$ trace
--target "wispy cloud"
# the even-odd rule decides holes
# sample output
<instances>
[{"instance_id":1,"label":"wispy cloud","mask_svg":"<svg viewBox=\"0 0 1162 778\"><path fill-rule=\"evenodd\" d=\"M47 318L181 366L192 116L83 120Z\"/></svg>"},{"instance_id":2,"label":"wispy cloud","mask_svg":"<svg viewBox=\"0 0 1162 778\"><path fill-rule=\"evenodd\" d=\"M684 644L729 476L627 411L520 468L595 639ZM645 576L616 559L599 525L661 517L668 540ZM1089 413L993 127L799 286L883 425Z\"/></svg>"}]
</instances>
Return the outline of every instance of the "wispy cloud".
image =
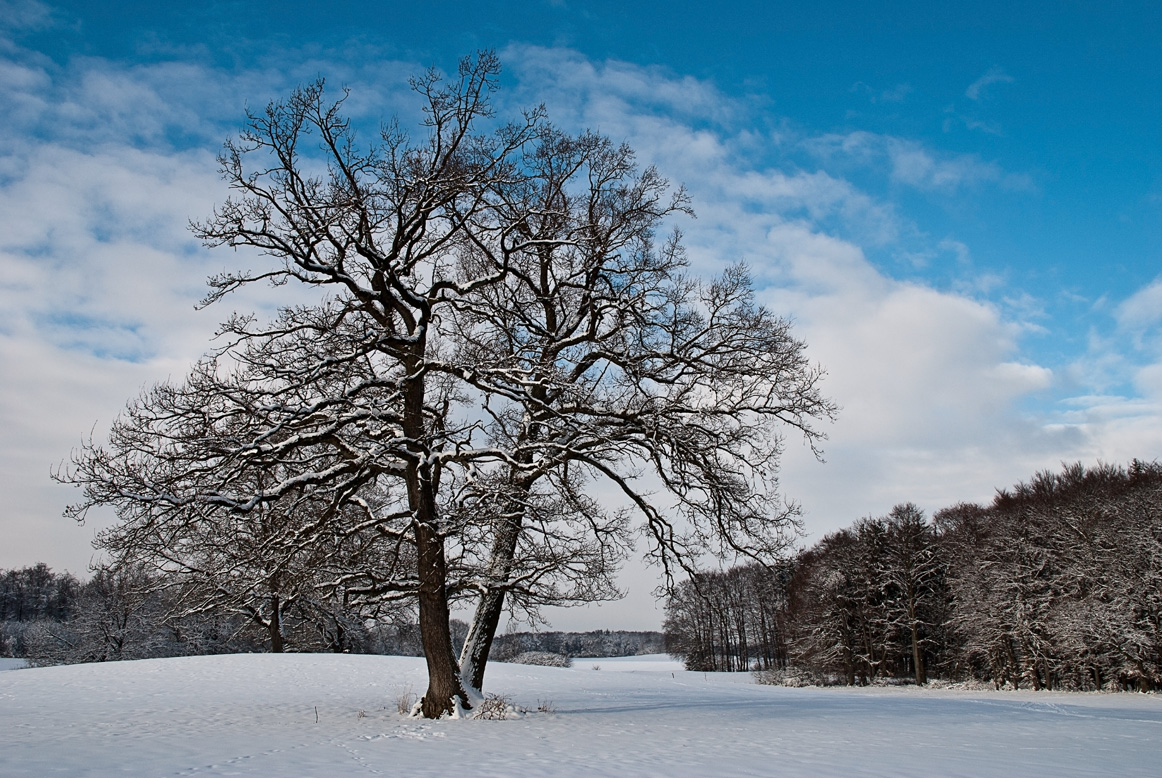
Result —
<instances>
[{"instance_id":1,"label":"wispy cloud","mask_svg":"<svg viewBox=\"0 0 1162 778\"><path fill-rule=\"evenodd\" d=\"M922 190L951 194L990 183L1011 191L1033 191L1037 188L1029 174L1008 172L995 162L983 160L974 155L939 152L914 140L863 131L854 131L846 134L829 134L804 140L803 146L821 159L845 158L857 164L872 167L881 166L893 182Z\"/></svg>"},{"instance_id":2,"label":"wispy cloud","mask_svg":"<svg viewBox=\"0 0 1162 778\"><path fill-rule=\"evenodd\" d=\"M886 140L886 151L891 167L892 180L920 189L953 192L962 188L974 186L984 182L996 182L1002 178L1002 170L994 163L982 161L973 156L965 155L947 156L940 159L919 143L892 138Z\"/></svg>"},{"instance_id":3,"label":"wispy cloud","mask_svg":"<svg viewBox=\"0 0 1162 778\"><path fill-rule=\"evenodd\" d=\"M966 88L965 96L974 101L978 101L987 96L986 91L989 86L999 83L1011 83L1015 80L1006 73L998 66L994 66Z\"/></svg>"},{"instance_id":4,"label":"wispy cloud","mask_svg":"<svg viewBox=\"0 0 1162 778\"><path fill-rule=\"evenodd\" d=\"M21 30L35 30L44 29L54 26L57 22L57 18L52 8L47 5L36 0L0 0L0 30L14 31Z\"/></svg>"},{"instance_id":5,"label":"wispy cloud","mask_svg":"<svg viewBox=\"0 0 1162 778\"><path fill-rule=\"evenodd\" d=\"M203 218L223 195L216 171L215 150L239 120L245 95L263 99L278 93L283 72L271 71L278 83L263 85L261 72L218 72L192 61L130 67L95 59L79 59L61 68L29 51L17 50L0 59L0 93L7 109L0 118L0 304L5 313L0 329L0 486L9 499L0 526L4 540L0 568L41 559L82 572L89 558L92 529L81 531L58 515L75 494L50 482L46 475L96 423L98 435L127 400L148 383L182 375L207 346L224 311L194 312L194 303L204 295L206 277L228 264L251 261L246 255L224 257L207 254L186 230L189 218ZM242 310L270 311L274 301L261 289L232 301ZM98 529L106 519L96 515L90 526Z\"/></svg>"},{"instance_id":6,"label":"wispy cloud","mask_svg":"<svg viewBox=\"0 0 1162 778\"><path fill-rule=\"evenodd\" d=\"M502 62L521 73L512 99L525 103L546 102L555 122L572 122L583 116L607 132L610 124L620 127L629 124L650 123L663 116L701 124L731 124L747 109L743 103L728 98L710 82L676 74L661 66L641 66L616 60L594 61L573 50L521 45L513 45L501 51Z\"/></svg>"},{"instance_id":7,"label":"wispy cloud","mask_svg":"<svg viewBox=\"0 0 1162 778\"><path fill-rule=\"evenodd\" d=\"M1129 297L1118 306L1115 312L1116 319L1121 327L1130 332L1140 335L1148 329L1162 322L1162 278L1158 278Z\"/></svg>"},{"instance_id":8,"label":"wispy cloud","mask_svg":"<svg viewBox=\"0 0 1162 778\"><path fill-rule=\"evenodd\" d=\"M877 89L861 81L852 86L852 91L865 94L870 102L874 104L881 103L891 104L904 102L908 96L914 91L912 86L907 83L900 83L886 89Z\"/></svg>"},{"instance_id":9,"label":"wispy cloud","mask_svg":"<svg viewBox=\"0 0 1162 778\"><path fill-rule=\"evenodd\" d=\"M977 157L937 151L907 139L860 131L814 137L783 133L777 143L787 154L782 163L770 150L759 167L748 155L747 128L721 121L707 123L708 117L745 115L745 109L696 83L687 100L680 99L682 84L672 80L666 93L678 108L668 111L654 99L639 100L640 87L622 88L611 81L603 63L590 63L589 75L579 78L570 53L538 49L528 61L515 49L514 68L524 88L541 89L563 105L572 126L598 126L642 150L643 156L690 189L699 215L694 223L683 225L692 262L705 273L739 258L749 263L767 304L794 319L798 332L828 371L827 389L844 408L827 448L828 465L820 466L793 445L788 446L787 481L792 494L805 502L813 530L844 524L868 511L887 510L895 500L917 499L936 507L958 499L987 499L993 489L1084 447L1085 437L1072 428L1053 427L1054 419L1029 417L1019 410L1027 397L1050 389L1057 378L1052 370L1023 356L1020 341L1032 328L1024 317L1038 313L1033 305L995 306L974 298L980 289L961 294L888 277L868 260L863 247L875 245L866 232L852 231L842 238L834 228L837 213L860 214L885 226L880 236L889 242L900 240L900 220L890 203L879 201L834 172L837 161L878 168L894 183L923 191L954 193L984 186L1021 187L1021 178ZM971 248L948 238L930 245L931 254L950 253L967 264ZM628 82L667 77L664 73L620 65L610 69ZM806 173L792 161L806 149L827 168ZM553 75L567 62L566 79ZM827 487L838 480L847 486L842 491Z\"/></svg>"},{"instance_id":10,"label":"wispy cloud","mask_svg":"<svg viewBox=\"0 0 1162 778\"><path fill-rule=\"evenodd\" d=\"M1084 432L1097 457L1113 461L1150 456L1157 448L1156 442L1162 436L1162 281L1159 277L1118 302L1103 295L1095 303L1081 297L1074 302L1092 309L1099 324L1105 316L1110 326L1093 325L1088 335L1085 352L1074 359L1063 372L1069 384L1077 393L1063 402L1062 422Z\"/></svg>"}]
</instances>

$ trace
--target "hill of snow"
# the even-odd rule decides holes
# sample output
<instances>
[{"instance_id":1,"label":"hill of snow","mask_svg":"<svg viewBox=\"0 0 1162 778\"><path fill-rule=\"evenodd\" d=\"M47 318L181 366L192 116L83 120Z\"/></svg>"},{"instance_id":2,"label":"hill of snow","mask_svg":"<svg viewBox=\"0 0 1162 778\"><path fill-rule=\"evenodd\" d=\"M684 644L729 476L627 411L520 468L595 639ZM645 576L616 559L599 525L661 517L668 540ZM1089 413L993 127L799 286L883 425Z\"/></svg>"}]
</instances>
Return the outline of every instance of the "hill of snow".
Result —
<instances>
[{"instance_id":1,"label":"hill of snow","mask_svg":"<svg viewBox=\"0 0 1162 778\"><path fill-rule=\"evenodd\" d=\"M914 689L794 689L754 685L747 674L691 674L663 656L579 661L569 669L496 664L488 667L487 689L533 712L506 721L410 720L397 713L397 698L408 691L423 692L423 659L379 656L255 654L195 657L15 670L0 674L0 776L367 776L371 775L574 776L862 776L867 775L1158 776L1162 770L1162 695L934 691ZM545 702L553 712L535 712Z\"/></svg>"}]
</instances>

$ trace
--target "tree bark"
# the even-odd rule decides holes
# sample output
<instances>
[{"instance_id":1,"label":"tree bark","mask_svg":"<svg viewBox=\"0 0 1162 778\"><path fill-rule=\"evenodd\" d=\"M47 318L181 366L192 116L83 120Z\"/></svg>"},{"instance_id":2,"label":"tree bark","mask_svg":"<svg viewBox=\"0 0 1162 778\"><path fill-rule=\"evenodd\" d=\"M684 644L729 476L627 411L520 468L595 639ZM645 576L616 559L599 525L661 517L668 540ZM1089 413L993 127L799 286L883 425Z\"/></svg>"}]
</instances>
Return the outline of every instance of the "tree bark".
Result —
<instances>
[{"instance_id":1,"label":"tree bark","mask_svg":"<svg viewBox=\"0 0 1162 778\"><path fill-rule=\"evenodd\" d=\"M271 595L271 613L268 626L271 643L271 649L273 653L280 653L284 652L284 639L281 630L281 615L280 611L281 605L278 595Z\"/></svg>"},{"instance_id":2,"label":"tree bark","mask_svg":"<svg viewBox=\"0 0 1162 778\"><path fill-rule=\"evenodd\" d=\"M425 439L424 396L425 387L418 357L407 362L408 374L412 377L405 384L403 401L404 409L402 426L406 437L412 441L413 455L406 467L405 477L415 533L419 587L418 595L420 635L428 670L429 686L421 701L421 713L426 718L437 718L455 712L454 701L457 697L464 709L472 707L461 682L451 640L449 608L446 589L447 569L444 541L438 526L438 511L432 466L425 448L418 442ZM421 338L417 346L417 353L423 353L424 344Z\"/></svg>"},{"instance_id":3,"label":"tree bark","mask_svg":"<svg viewBox=\"0 0 1162 778\"><path fill-rule=\"evenodd\" d=\"M443 539L422 523L417 525L418 564L420 577L419 598L419 616L421 639L425 655L430 684L421 701L421 710L424 718L437 718L454 712L454 699L458 698L463 708L472 708L461 682L454 656L449 625L450 616L445 585L446 563Z\"/></svg>"},{"instance_id":4,"label":"tree bark","mask_svg":"<svg viewBox=\"0 0 1162 778\"><path fill-rule=\"evenodd\" d=\"M515 552L522 528L523 513L517 505L511 510L504 511L501 517L501 524L490 553L490 568L488 572L488 585L477 606L460 658L460 677L464 684L479 692L483 690L483 679L491 648L504 606L508 578L514 565Z\"/></svg>"},{"instance_id":5,"label":"tree bark","mask_svg":"<svg viewBox=\"0 0 1162 778\"><path fill-rule=\"evenodd\" d=\"M916 684L921 686L927 684L926 669L923 654L920 644L917 623L913 617L911 628L911 634L913 658Z\"/></svg>"}]
</instances>

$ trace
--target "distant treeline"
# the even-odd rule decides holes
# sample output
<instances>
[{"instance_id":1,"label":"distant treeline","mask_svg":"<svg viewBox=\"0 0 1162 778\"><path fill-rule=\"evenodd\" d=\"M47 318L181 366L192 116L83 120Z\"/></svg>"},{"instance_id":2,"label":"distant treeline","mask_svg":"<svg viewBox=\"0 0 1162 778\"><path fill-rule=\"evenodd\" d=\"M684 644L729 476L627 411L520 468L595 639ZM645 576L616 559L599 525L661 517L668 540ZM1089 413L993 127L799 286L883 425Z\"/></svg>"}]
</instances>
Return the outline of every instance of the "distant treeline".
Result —
<instances>
[{"instance_id":1,"label":"distant treeline","mask_svg":"<svg viewBox=\"0 0 1162 778\"><path fill-rule=\"evenodd\" d=\"M176 603L176 593L158 585L157 578L125 570L100 570L85 583L68 573L57 574L41 562L26 568L0 571L0 656L27 658L40 665L202 654L271 651L269 625L222 608L192 612ZM406 606L380 612L379 618L360 618L336 608L326 609L316 606L286 609L280 626L285 650L338 652L422 656L422 646L415 616ZM496 661L508 661L526 652L544 652L571 657L626 656L666 651L662 632L595 631L587 632L520 632L497 635L492 654ZM463 644L468 627L463 621L450 622L456 650Z\"/></svg>"},{"instance_id":2,"label":"distant treeline","mask_svg":"<svg viewBox=\"0 0 1162 778\"><path fill-rule=\"evenodd\" d=\"M1129 467L1072 465L1057 473L1046 472L997 495L989 506L961 504L938 511L930 523L916 505L899 505L884 517L862 519L776 566L748 565L699 575L681 584L667 605L665 628L667 650L697 670L760 670L772 681L859 684L906 679L922 684L932 678L990 683L1001 688L1162 690L1162 465L1135 461Z\"/></svg>"},{"instance_id":3,"label":"distant treeline","mask_svg":"<svg viewBox=\"0 0 1162 778\"><path fill-rule=\"evenodd\" d=\"M661 653L666 651L664 633L653 631L612 631L598 630L587 632L521 632L498 635L495 640L491 656L497 661L508 661L526 652L543 652L571 657L617 657Z\"/></svg>"},{"instance_id":4,"label":"distant treeline","mask_svg":"<svg viewBox=\"0 0 1162 778\"><path fill-rule=\"evenodd\" d=\"M271 651L270 628L261 621L231 610L208 608L193 611L180 605L178 588L166 588L163 578L127 568L97 570L90 580L82 582L69 573L57 574L41 563L26 568L0 571L0 656L25 657L39 665L201 654ZM341 609L303 600L284 610L280 627L283 642L290 650L416 655L421 652L418 627L405 609L385 610L380 619L361 619Z\"/></svg>"}]
</instances>

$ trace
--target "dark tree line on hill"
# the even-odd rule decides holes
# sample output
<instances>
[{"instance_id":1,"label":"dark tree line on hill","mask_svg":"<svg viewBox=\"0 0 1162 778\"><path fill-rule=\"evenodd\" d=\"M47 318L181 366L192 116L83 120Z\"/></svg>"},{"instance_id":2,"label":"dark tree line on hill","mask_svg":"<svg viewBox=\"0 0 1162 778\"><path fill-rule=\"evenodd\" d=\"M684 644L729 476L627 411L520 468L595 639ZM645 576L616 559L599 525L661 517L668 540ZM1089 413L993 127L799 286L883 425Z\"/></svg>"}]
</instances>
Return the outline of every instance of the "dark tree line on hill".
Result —
<instances>
[{"instance_id":1,"label":"dark tree line on hill","mask_svg":"<svg viewBox=\"0 0 1162 778\"><path fill-rule=\"evenodd\" d=\"M419 632L412 613L403 608L357 611L332 600L300 598L281 608L276 633L271 631L268 618L219 603L196 609L189 609L182 581L127 567L98 569L90 580L82 582L69 573L57 574L41 563L26 568L0 571L0 656L25 657L40 665L220 653L294 650L421 655ZM466 628L461 622L459 631L461 642Z\"/></svg>"},{"instance_id":2,"label":"dark tree line on hill","mask_svg":"<svg viewBox=\"0 0 1162 778\"><path fill-rule=\"evenodd\" d=\"M81 585L75 577L67 573L62 575L54 574L44 562L25 568L0 572L0 622L17 621L63 620L68 617L81 591Z\"/></svg>"},{"instance_id":3,"label":"dark tree line on hill","mask_svg":"<svg viewBox=\"0 0 1162 778\"><path fill-rule=\"evenodd\" d=\"M667 605L666 649L697 670L761 670L773 679L858 684L905 679L924 685L930 678L987 682L999 687L1046 689L1162 689L1162 465L1135 461L1129 467L1072 465L1057 473L1046 472L999 494L989 506L961 504L938 511L930 522L914 504L897 505L887 516L862 519L776 566L746 565L723 572L702 573L682 583Z\"/></svg>"},{"instance_id":4,"label":"dark tree line on hill","mask_svg":"<svg viewBox=\"0 0 1162 778\"><path fill-rule=\"evenodd\" d=\"M0 571L0 656L27 658L40 665L240 652L313 651L423 656L420 628L413 609L402 607L359 612L321 601L284 608L277 637L271 635L268 618L250 618L243 611L220 604L193 612L186 608L177 578L168 586L157 575L147 576L141 571L102 569L84 583L69 573L55 573L42 562L26 568ZM496 636L494 656L499 661L510 661L527 652L544 652L571 657L627 656L665 651L663 633L596 630L588 632L516 632ZM449 624L454 647L459 651L465 644L470 625L454 618Z\"/></svg>"},{"instance_id":5,"label":"dark tree line on hill","mask_svg":"<svg viewBox=\"0 0 1162 778\"><path fill-rule=\"evenodd\" d=\"M493 647L493 655L499 661L509 661L527 652L542 652L570 657L617 657L661 653L666 651L663 633L650 631L618 631L596 630L587 632L519 632L497 635Z\"/></svg>"}]
</instances>

